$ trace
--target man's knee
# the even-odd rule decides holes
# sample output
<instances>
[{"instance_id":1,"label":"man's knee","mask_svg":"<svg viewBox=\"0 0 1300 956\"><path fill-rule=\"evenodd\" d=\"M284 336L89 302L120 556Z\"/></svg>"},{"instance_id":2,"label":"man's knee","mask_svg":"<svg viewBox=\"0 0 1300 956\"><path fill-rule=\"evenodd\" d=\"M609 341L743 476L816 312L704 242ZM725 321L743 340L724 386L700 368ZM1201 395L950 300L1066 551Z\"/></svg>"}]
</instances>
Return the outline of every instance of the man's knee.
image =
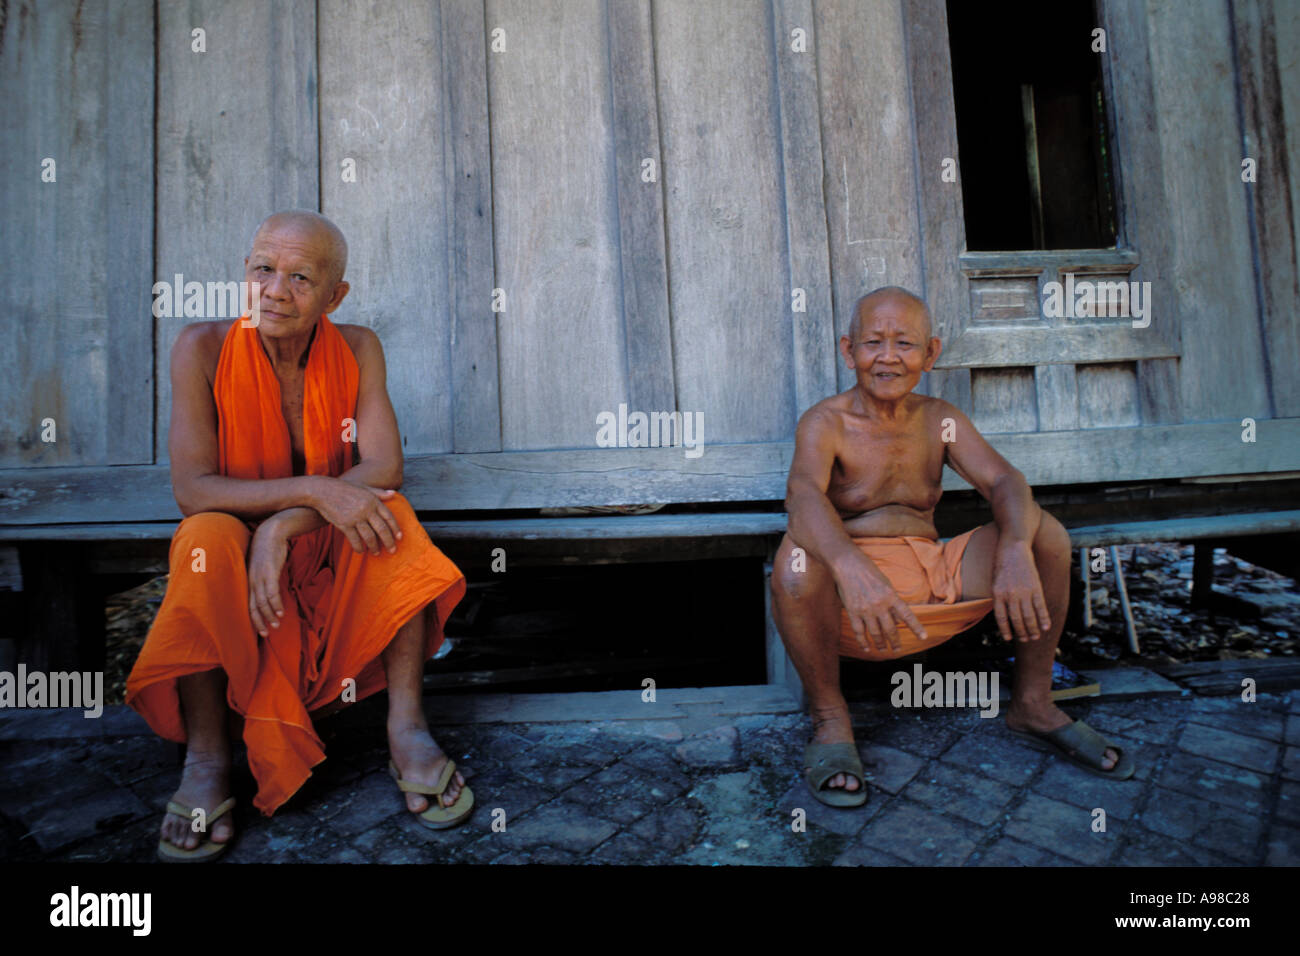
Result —
<instances>
[{"instance_id":1,"label":"man's knee","mask_svg":"<svg viewBox=\"0 0 1300 956\"><path fill-rule=\"evenodd\" d=\"M243 566L251 534L242 520L229 513L211 511L193 514L183 520L173 536L172 558L183 562L202 560L205 565L210 561L235 560Z\"/></svg>"},{"instance_id":2,"label":"man's knee","mask_svg":"<svg viewBox=\"0 0 1300 956\"><path fill-rule=\"evenodd\" d=\"M1033 543L1034 549L1039 555L1068 559L1071 551L1071 544L1068 530L1053 516L1043 509L1041 516L1039 527Z\"/></svg>"},{"instance_id":3,"label":"man's knee","mask_svg":"<svg viewBox=\"0 0 1300 956\"><path fill-rule=\"evenodd\" d=\"M824 595L829 581L829 576L824 566L804 549L798 547L788 540L779 550L773 564L771 583L774 598L784 602L797 602Z\"/></svg>"},{"instance_id":4,"label":"man's knee","mask_svg":"<svg viewBox=\"0 0 1300 956\"><path fill-rule=\"evenodd\" d=\"M412 506L407 498L399 492L388 498L380 499L398 521L399 525L403 525L413 522L418 523L418 519Z\"/></svg>"}]
</instances>

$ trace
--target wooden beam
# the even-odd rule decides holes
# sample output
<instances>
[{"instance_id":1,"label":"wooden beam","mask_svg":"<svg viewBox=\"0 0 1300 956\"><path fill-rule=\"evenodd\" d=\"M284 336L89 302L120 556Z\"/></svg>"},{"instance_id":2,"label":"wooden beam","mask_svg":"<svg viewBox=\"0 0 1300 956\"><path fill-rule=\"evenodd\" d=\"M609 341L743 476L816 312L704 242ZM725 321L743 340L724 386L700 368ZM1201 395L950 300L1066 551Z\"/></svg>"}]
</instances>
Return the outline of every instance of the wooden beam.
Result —
<instances>
[{"instance_id":1,"label":"wooden beam","mask_svg":"<svg viewBox=\"0 0 1300 956\"><path fill-rule=\"evenodd\" d=\"M686 458L680 448L570 450L429 456L407 459L403 492L418 510L444 512L616 504L783 500L793 446L789 441L708 446L700 458ZM988 436L991 444L1037 486L1300 470L1300 419L1259 421L1254 443L1242 442L1239 422L1096 429ZM180 520L164 466L121 466L112 468L27 469L0 471L0 525L94 523L107 517L119 522ZM954 472L945 471L941 486L948 491L969 488Z\"/></svg>"}]
</instances>

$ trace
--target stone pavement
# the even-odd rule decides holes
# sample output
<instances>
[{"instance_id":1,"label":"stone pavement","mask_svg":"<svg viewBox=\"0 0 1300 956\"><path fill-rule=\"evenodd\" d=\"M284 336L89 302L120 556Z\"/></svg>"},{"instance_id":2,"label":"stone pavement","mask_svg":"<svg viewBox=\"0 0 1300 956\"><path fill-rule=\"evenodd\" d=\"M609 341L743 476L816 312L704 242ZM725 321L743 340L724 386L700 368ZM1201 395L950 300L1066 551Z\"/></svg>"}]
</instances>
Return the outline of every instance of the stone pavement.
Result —
<instances>
[{"instance_id":1,"label":"stone pavement","mask_svg":"<svg viewBox=\"0 0 1300 956\"><path fill-rule=\"evenodd\" d=\"M981 719L975 709L894 710L885 699L853 705L854 723L870 779L870 803L857 810L833 810L812 799L798 771L810 723L782 688L749 687L660 690L655 703L642 702L640 691L426 699L437 739L463 766L479 801L470 823L450 831L433 832L414 823L386 769L382 694L320 723L329 756L299 793L269 821L252 809L253 781L237 753L237 835L226 862L513 863L851 865L1294 865L1300 861L1300 691L1261 695L1255 704L1232 697L1103 698L1062 704L1134 754L1139 770L1131 782L1102 781L1007 734L1001 718ZM93 721L74 711L0 711L0 858L4 860L151 861L163 806L179 782L178 747L156 739L131 711L115 706ZM1105 832L1092 830L1097 807L1105 811Z\"/></svg>"}]
</instances>

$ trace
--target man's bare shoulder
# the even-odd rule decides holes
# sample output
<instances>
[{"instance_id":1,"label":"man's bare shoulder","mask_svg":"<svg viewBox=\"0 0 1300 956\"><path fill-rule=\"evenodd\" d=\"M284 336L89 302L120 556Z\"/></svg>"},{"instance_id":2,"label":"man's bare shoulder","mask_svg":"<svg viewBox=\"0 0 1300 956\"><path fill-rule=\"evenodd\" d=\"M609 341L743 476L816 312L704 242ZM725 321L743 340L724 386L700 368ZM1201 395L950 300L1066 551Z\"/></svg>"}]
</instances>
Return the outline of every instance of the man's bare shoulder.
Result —
<instances>
[{"instance_id":1,"label":"man's bare shoulder","mask_svg":"<svg viewBox=\"0 0 1300 956\"><path fill-rule=\"evenodd\" d=\"M818 433L828 431L839 432L842 428L845 417L851 413L851 397L852 389L845 392L830 396L814 404L801 416L797 426L797 434Z\"/></svg>"},{"instance_id":2,"label":"man's bare shoulder","mask_svg":"<svg viewBox=\"0 0 1300 956\"><path fill-rule=\"evenodd\" d=\"M348 345L357 361L359 366L363 365L368 357L376 349L383 350L378 335L369 327L357 324L334 323Z\"/></svg>"},{"instance_id":3,"label":"man's bare shoulder","mask_svg":"<svg viewBox=\"0 0 1300 956\"><path fill-rule=\"evenodd\" d=\"M201 369L209 385L213 381L220 354L226 335L234 321L239 319L198 322L186 325L178 335L173 348L174 354L183 356L188 359L188 367Z\"/></svg>"},{"instance_id":4,"label":"man's bare shoulder","mask_svg":"<svg viewBox=\"0 0 1300 956\"><path fill-rule=\"evenodd\" d=\"M966 414L949 401L937 397L923 396L914 396L926 404L918 407L923 409L928 421L937 423L942 426L950 419L953 424L978 432Z\"/></svg>"}]
</instances>

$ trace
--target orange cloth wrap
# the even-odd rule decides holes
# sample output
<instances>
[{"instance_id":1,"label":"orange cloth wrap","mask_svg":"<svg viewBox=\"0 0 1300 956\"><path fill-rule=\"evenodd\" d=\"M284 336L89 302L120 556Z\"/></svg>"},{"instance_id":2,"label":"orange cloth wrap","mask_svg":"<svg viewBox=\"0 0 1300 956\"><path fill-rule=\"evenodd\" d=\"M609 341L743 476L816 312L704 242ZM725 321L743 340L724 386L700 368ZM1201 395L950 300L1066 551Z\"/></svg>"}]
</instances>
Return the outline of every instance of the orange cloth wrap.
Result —
<instances>
[{"instance_id":1,"label":"orange cloth wrap","mask_svg":"<svg viewBox=\"0 0 1300 956\"><path fill-rule=\"evenodd\" d=\"M297 791L326 754L308 713L340 700L346 679L354 678L357 701L387 686L380 654L403 624L432 600L437 610L436 625L427 630L425 657L433 656L443 639L443 623L467 590L462 572L430 542L408 501L399 493L385 502L403 531L395 554L354 553L342 532L329 524L291 539L279 589L285 614L263 639L250 621L246 559L253 526L230 514L206 511L183 519L172 539L167 593L127 682L127 701L164 739L186 741L176 679L219 667L228 675L227 703L241 719L250 768L259 786L254 804L268 817ZM292 476L290 435L282 413L279 383L254 328L235 321L223 343L213 388L219 424L219 472L235 479L269 479ZM337 476L351 466L352 446L343 441L344 419L355 419L359 377L357 361L337 328L322 315L310 347L305 376L303 426L307 473ZM195 548L203 548L204 570L196 570Z\"/></svg>"},{"instance_id":2,"label":"orange cloth wrap","mask_svg":"<svg viewBox=\"0 0 1300 956\"><path fill-rule=\"evenodd\" d=\"M927 538L911 536L852 538L854 544L875 563L927 631L929 639L922 642L907 625L897 623L900 651L879 652L866 636L870 650L864 650L850 625L847 613L841 608L840 655L874 661L895 659L935 647L977 623L993 608L993 598L959 601L962 592L961 561L970 538L977 529L972 530L942 543Z\"/></svg>"}]
</instances>

